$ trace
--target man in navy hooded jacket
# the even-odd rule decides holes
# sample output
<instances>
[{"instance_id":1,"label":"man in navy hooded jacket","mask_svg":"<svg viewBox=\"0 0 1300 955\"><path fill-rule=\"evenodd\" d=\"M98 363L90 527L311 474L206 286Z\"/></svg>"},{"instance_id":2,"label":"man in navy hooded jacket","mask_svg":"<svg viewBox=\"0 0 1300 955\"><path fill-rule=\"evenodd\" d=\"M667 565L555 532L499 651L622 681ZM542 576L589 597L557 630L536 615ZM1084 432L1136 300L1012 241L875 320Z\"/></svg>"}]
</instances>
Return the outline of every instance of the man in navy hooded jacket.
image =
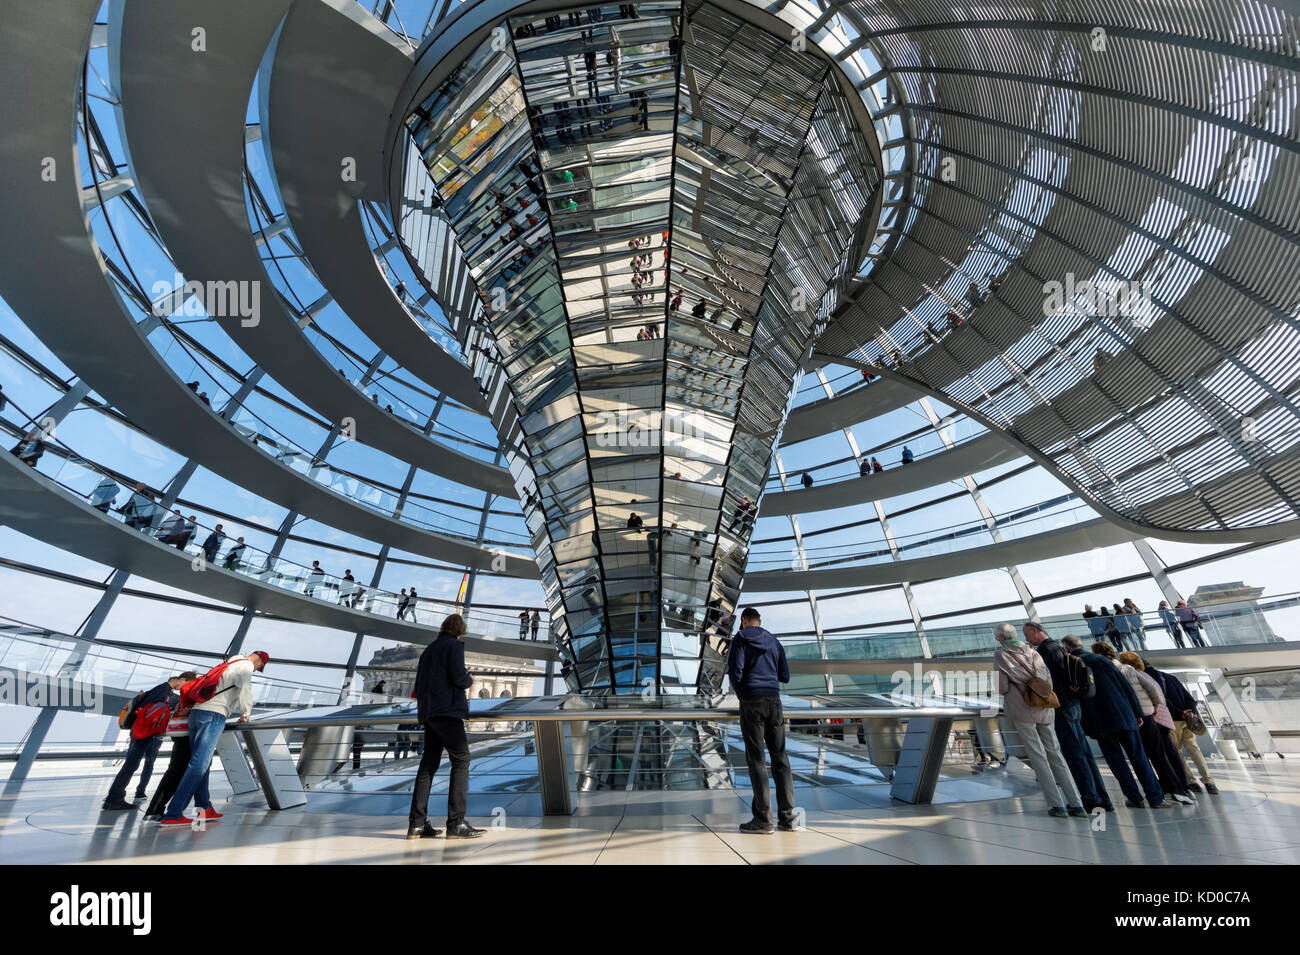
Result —
<instances>
[{"instance_id":1,"label":"man in navy hooded jacket","mask_svg":"<svg viewBox=\"0 0 1300 955\"><path fill-rule=\"evenodd\" d=\"M780 828L784 831L795 831L793 783L789 762L786 754L784 717L779 697L779 685L789 682L790 675L783 647L770 632L761 627L761 617L755 609L746 607L741 616L741 628L732 640L728 662L728 673L732 690L739 698L741 730L745 745L747 767L753 790L752 820L739 826L741 832L767 834L773 831L764 743L771 758L776 786Z\"/></svg>"}]
</instances>

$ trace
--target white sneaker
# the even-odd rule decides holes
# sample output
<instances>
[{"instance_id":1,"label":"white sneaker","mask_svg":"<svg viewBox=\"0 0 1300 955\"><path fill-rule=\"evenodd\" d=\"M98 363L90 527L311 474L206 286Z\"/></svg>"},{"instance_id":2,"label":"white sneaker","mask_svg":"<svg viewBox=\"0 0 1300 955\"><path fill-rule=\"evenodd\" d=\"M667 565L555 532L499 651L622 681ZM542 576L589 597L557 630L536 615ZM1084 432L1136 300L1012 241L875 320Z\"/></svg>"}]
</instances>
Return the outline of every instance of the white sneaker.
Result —
<instances>
[{"instance_id":1,"label":"white sneaker","mask_svg":"<svg viewBox=\"0 0 1300 955\"><path fill-rule=\"evenodd\" d=\"M1172 800L1183 805L1195 805L1194 801L1182 794L1171 793L1169 795Z\"/></svg>"}]
</instances>

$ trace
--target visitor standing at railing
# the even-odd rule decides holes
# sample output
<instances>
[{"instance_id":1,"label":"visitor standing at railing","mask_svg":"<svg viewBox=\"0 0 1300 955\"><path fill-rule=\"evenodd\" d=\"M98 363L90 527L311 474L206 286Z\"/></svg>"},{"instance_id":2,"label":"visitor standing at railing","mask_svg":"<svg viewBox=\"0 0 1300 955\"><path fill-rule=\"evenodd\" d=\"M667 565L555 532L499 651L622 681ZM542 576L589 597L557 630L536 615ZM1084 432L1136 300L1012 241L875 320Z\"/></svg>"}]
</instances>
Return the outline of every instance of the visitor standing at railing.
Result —
<instances>
[{"instance_id":1,"label":"visitor standing at railing","mask_svg":"<svg viewBox=\"0 0 1300 955\"><path fill-rule=\"evenodd\" d=\"M1003 696L1003 712L1016 730L1026 760L1033 769L1049 807L1048 814L1054 817L1087 817L1077 788L1062 753L1054 730L1055 710L1059 704L1052 689L1051 674L1042 657L1017 636L1014 626L1004 622L993 629L998 646L994 651L994 667L999 677L999 691Z\"/></svg>"},{"instance_id":2,"label":"visitor standing at railing","mask_svg":"<svg viewBox=\"0 0 1300 955\"><path fill-rule=\"evenodd\" d=\"M321 585L324 580L325 574L318 560L313 560L311 568L306 577L304 592L307 596L311 597L315 595L316 588Z\"/></svg>"},{"instance_id":3,"label":"visitor standing at railing","mask_svg":"<svg viewBox=\"0 0 1300 955\"><path fill-rule=\"evenodd\" d=\"M179 508L173 508L172 512L164 519L155 537L161 542L169 546L175 546L177 542L183 538L185 520Z\"/></svg>"},{"instance_id":4,"label":"visitor standing at railing","mask_svg":"<svg viewBox=\"0 0 1300 955\"><path fill-rule=\"evenodd\" d=\"M537 641L540 625L540 613L536 610L533 611L530 622L531 636L533 641Z\"/></svg>"},{"instance_id":5,"label":"visitor standing at railing","mask_svg":"<svg viewBox=\"0 0 1300 955\"><path fill-rule=\"evenodd\" d=\"M1185 686L1174 674L1159 670L1152 666L1144 658L1143 663L1146 673L1157 681L1165 695L1166 704L1175 724L1171 736L1176 759L1183 760L1182 750L1192 757L1206 791L1211 795L1218 795L1219 791L1211 776L1203 754L1196 740L1197 732L1192 726L1198 726L1200 732L1204 733L1205 729L1197 711L1197 703ZM1194 790L1200 790L1198 785L1193 779L1188 786Z\"/></svg>"},{"instance_id":6,"label":"visitor standing at railing","mask_svg":"<svg viewBox=\"0 0 1300 955\"><path fill-rule=\"evenodd\" d=\"M145 733L137 723L161 705L166 707L165 715L169 720L171 711L179 701L177 693L181 686L198 677L194 671L186 671L146 691L142 691L132 702L130 711L123 725L130 733L130 740L126 757L110 788L102 807L106 811L135 810L135 806L126 800L126 788L143 760L143 770L136 791L136 800L144 798L155 760L166 730L166 722L160 723L161 730Z\"/></svg>"},{"instance_id":7,"label":"visitor standing at railing","mask_svg":"<svg viewBox=\"0 0 1300 955\"><path fill-rule=\"evenodd\" d=\"M185 550L190 542L194 539L198 527L196 515L191 515L184 523L182 530L181 536L176 543L176 549Z\"/></svg>"},{"instance_id":8,"label":"visitor standing at railing","mask_svg":"<svg viewBox=\"0 0 1300 955\"><path fill-rule=\"evenodd\" d=\"M519 617L519 632L518 636L521 641L527 639L529 624L530 622L527 610L521 610Z\"/></svg>"},{"instance_id":9,"label":"visitor standing at railing","mask_svg":"<svg viewBox=\"0 0 1300 955\"><path fill-rule=\"evenodd\" d=\"M223 532L223 524L217 524L215 528L208 536L202 545L205 558L208 563L214 563L221 546L226 539L226 535Z\"/></svg>"},{"instance_id":10,"label":"visitor standing at railing","mask_svg":"<svg viewBox=\"0 0 1300 955\"><path fill-rule=\"evenodd\" d=\"M1126 649L1121 635L1118 629L1117 624L1106 604L1102 603L1100 613L1103 623L1102 639L1116 649L1122 651Z\"/></svg>"},{"instance_id":11,"label":"visitor standing at railing","mask_svg":"<svg viewBox=\"0 0 1300 955\"><path fill-rule=\"evenodd\" d=\"M25 436L10 452L30 467L35 468L39 460L45 451L46 445L40 429L31 429Z\"/></svg>"},{"instance_id":12,"label":"visitor standing at railing","mask_svg":"<svg viewBox=\"0 0 1300 955\"><path fill-rule=\"evenodd\" d=\"M1063 756L1077 787L1083 808L1089 812L1098 807L1112 812L1114 808L1101 776L1082 726L1082 701L1095 694L1095 682L1086 664L1082 660L1067 653L1061 644L1049 636L1040 623L1030 621L1021 628L1026 641L1042 658L1051 676L1052 684L1060 705L1056 712L1053 727Z\"/></svg>"},{"instance_id":13,"label":"visitor standing at railing","mask_svg":"<svg viewBox=\"0 0 1300 955\"><path fill-rule=\"evenodd\" d=\"M1134 640L1131 631L1131 624L1128 616L1119 604L1114 604L1112 618L1115 634L1114 646L1120 651L1127 651L1129 642Z\"/></svg>"},{"instance_id":14,"label":"visitor standing at railing","mask_svg":"<svg viewBox=\"0 0 1300 955\"><path fill-rule=\"evenodd\" d=\"M264 651L255 651L246 656L237 656L214 668L201 678L186 684L182 690L181 703L193 703L188 730L192 749L191 758L161 822L165 826L189 826L193 821L183 815L192 797L206 819L221 818L211 806L208 785L211 761L221 735L230 716L238 711L238 722L247 722L252 712L252 674L263 670L269 662L269 655Z\"/></svg>"},{"instance_id":15,"label":"visitor standing at railing","mask_svg":"<svg viewBox=\"0 0 1300 955\"><path fill-rule=\"evenodd\" d=\"M134 491L121 512L125 518L127 526L137 529L148 530L152 523L155 512L157 506L151 494L146 488L143 482L137 482Z\"/></svg>"},{"instance_id":16,"label":"visitor standing at railing","mask_svg":"<svg viewBox=\"0 0 1300 955\"><path fill-rule=\"evenodd\" d=\"M106 514L115 502L117 496L121 489L117 482L108 476L104 476L97 485L90 495L89 504L102 512Z\"/></svg>"},{"instance_id":17,"label":"visitor standing at railing","mask_svg":"<svg viewBox=\"0 0 1300 955\"><path fill-rule=\"evenodd\" d=\"M1158 613L1169 635L1180 650L1185 648L1181 626L1174 611L1169 608L1167 601L1160 601Z\"/></svg>"},{"instance_id":18,"label":"visitor standing at railing","mask_svg":"<svg viewBox=\"0 0 1300 955\"><path fill-rule=\"evenodd\" d=\"M1141 616L1142 612L1131 599L1126 598L1123 605L1123 609L1128 618L1130 631L1138 649L1142 651L1146 651L1145 633Z\"/></svg>"},{"instance_id":19,"label":"visitor standing at railing","mask_svg":"<svg viewBox=\"0 0 1300 955\"><path fill-rule=\"evenodd\" d=\"M1193 646L1197 648L1204 648L1206 643L1201 634L1202 622L1197 611L1187 605L1185 601L1178 601L1175 608L1175 613L1178 621L1186 633Z\"/></svg>"},{"instance_id":20,"label":"visitor standing at railing","mask_svg":"<svg viewBox=\"0 0 1300 955\"><path fill-rule=\"evenodd\" d=\"M356 591L356 582L349 568L345 570L345 574L339 583L338 592L338 601L340 606L352 607L354 598Z\"/></svg>"},{"instance_id":21,"label":"visitor standing at railing","mask_svg":"<svg viewBox=\"0 0 1300 955\"><path fill-rule=\"evenodd\" d=\"M753 793L751 820L738 826L743 834L771 834L773 829L766 757L770 755L777 797L778 823L783 832L797 829L794 807L793 780L785 745L785 722L779 694L780 685L790 682L790 675L786 655L780 642L762 626L760 613L750 606L742 611L740 629L731 643L728 655L728 675L732 689L739 701L741 730L744 741L747 767Z\"/></svg>"},{"instance_id":22,"label":"visitor standing at railing","mask_svg":"<svg viewBox=\"0 0 1300 955\"><path fill-rule=\"evenodd\" d=\"M458 614L451 614L443 621L438 637L425 648L418 663L414 692L419 719L424 729L424 748L413 791L407 835L407 839L432 838L440 834L427 820L429 793L445 748L451 764L447 808L447 838L475 838L484 834L485 830L472 827L465 821L470 755L464 724L469 715L466 691L473 685L473 678L465 667L465 650L461 640L466 630L464 619Z\"/></svg>"},{"instance_id":23,"label":"visitor standing at railing","mask_svg":"<svg viewBox=\"0 0 1300 955\"><path fill-rule=\"evenodd\" d=\"M222 565L223 569L234 571L238 571L246 549L246 545L243 536L237 538L236 542L229 550Z\"/></svg>"},{"instance_id":24,"label":"visitor standing at railing","mask_svg":"<svg viewBox=\"0 0 1300 955\"><path fill-rule=\"evenodd\" d=\"M1142 711L1135 693L1126 678L1110 660L1100 654L1085 650L1077 636L1066 636L1062 642L1064 648L1087 664L1096 684L1094 696L1081 701L1084 731L1091 738L1097 741L1105 762L1126 796L1126 805L1132 808L1144 808L1143 797L1144 791L1152 809L1168 808L1163 792L1142 746L1138 731L1142 718Z\"/></svg>"}]
</instances>

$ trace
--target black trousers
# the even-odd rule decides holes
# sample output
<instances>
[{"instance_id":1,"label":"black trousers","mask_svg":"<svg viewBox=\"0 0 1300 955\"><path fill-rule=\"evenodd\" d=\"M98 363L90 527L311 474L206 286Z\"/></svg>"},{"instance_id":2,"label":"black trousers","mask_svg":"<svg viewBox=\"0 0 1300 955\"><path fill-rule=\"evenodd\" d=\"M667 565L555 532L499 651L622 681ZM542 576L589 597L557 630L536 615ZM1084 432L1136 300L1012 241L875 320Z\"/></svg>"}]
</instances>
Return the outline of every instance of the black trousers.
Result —
<instances>
[{"instance_id":1,"label":"black trousers","mask_svg":"<svg viewBox=\"0 0 1300 955\"><path fill-rule=\"evenodd\" d=\"M445 748L451 764L446 825L450 829L463 823L466 813L468 773L470 755L463 720L455 717L429 717L424 722L424 747L416 778L408 824L413 828L422 828L427 820L427 806L433 778L439 768Z\"/></svg>"},{"instance_id":2,"label":"black trousers","mask_svg":"<svg viewBox=\"0 0 1300 955\"><path fill-rule=\"evenodd\" d=\"M788 824L794 822L794 800L792 775L785 747L785 729L783 713L779 697L771 696L740 701L740 724L745 746L746 760L753 791L752 813L754 821L770 825L772 821L769 789L769 776L765 758L764 745L771 758L780 822Z\"/></svg>"},{"instance_id":3,"label":"black trousers","mask_svg":"<svg viewBox=\"0 0 1300 955\"><path fill-rule=\"evenodd\" d=\"M1139 732L1143 748L1157 776L1162 789L1167 793L1186 794L1186 787L1180 779L1172 764L1166 743L1167 731L1156 723L1153 716L1144 716Z\"/></svg>"},{"instance_id":4,"label":"black trousers","mask_svg":"<svg viewBox=\"0 0 1300 955\"><path fill-rule=\"evenodd\" d=\"M163 813L175 792L189 764L191 755L191 743L188 734L172 737L172 748L168 765L146 812L149 815L159 815Z\"/></svg>"},{"instance_id":5,"label":"black trousers","mask_svg":"<svg viewBox=\"0 0 1300 955\"><path fill-rule=\"evenodd\" d=\"M125 801L127 787L142 761L144 766L141 778L136 788L137 798L142 798L147 788L153 769L156 756L163 737L159 735L140 740L132 737L125 759L109 790L107 801Z\"/></svg>"}]
</instances>

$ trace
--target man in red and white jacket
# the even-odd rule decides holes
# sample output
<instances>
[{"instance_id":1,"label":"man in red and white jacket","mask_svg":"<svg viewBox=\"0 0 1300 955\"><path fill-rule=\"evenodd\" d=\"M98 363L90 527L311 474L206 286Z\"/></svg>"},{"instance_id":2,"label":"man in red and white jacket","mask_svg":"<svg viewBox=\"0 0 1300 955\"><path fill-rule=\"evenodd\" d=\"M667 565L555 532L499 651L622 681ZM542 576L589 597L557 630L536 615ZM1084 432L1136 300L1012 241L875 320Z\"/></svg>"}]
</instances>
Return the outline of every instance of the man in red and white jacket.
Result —
<instances>
[{"instance_id":1,"label":"man in red and white jacket","mask_svg":"<svg viewBox=\"0 0 1300 955\"><path fill-rule=\"evenodd\" d=\"M211 806L209 791L210 764L218 741L228 719L233 713L239 713L239 722L247 722L252 712L252 674L264 670L270 655L260 649L245 656L236 656L226 662L210 698L194 706L190 712L188 733L191 746L190 760L160 823L165 826L188 825L193 821L183 815L191 799L201 808L206 818L213 819L221 817Z\"/></svg>"}]
</instances>

